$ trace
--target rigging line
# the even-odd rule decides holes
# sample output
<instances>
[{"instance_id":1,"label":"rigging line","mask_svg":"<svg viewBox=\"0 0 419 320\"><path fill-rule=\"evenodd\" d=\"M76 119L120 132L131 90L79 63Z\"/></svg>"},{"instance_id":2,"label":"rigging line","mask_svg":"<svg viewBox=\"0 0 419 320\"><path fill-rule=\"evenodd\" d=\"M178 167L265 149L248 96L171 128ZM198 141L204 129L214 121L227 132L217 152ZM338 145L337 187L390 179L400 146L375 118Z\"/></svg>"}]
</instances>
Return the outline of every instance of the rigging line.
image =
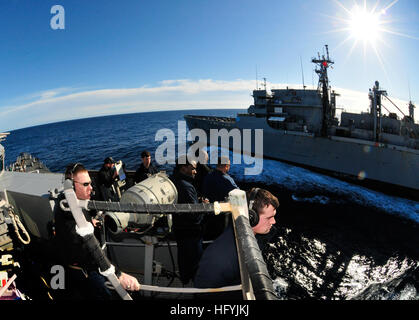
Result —
<instances>
[{"instance_id":1,"label":"rigging line","mask_svg":"<svg viewBox=\"0 0 419 320\"><path fill-rule=\"evenodd\" d=\"M406 115L402 112L404 111L401 111L393 101L386 95L383 96L388 99L399 111L403 114L404 117Z\"/></svg>"},{"instance_id":2,"label":"rigging line","mask_svg":"<svg viewBox=\"0 0 419 320\"><path fill-rule=\"evenodd\" d=\"M390 115L391 111L390 113L389 109L387 109L382 103L381 105Z\"/></svg>"}]
</instances>

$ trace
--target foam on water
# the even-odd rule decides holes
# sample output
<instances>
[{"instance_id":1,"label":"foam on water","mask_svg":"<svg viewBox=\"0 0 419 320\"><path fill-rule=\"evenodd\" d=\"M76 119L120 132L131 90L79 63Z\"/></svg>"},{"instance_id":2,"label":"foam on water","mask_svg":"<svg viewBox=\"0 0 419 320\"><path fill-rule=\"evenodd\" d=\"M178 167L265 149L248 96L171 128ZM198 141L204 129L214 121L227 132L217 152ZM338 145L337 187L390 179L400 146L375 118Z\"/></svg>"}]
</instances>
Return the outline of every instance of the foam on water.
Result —
<instances>
[{"instance_id":1,"label":"foam on water","mask_svg":"<svg viewBox=\"0 0 419 320\"><path fill-rule=\"evenodd\" d=\"M311 203L321 203L325 204L330 203L340 204L353 203L368 207L373 207L391 214L395 214L419 223L419 202L403 198L388 195L357 185L299 167L293 166L279 161L263 159L263 169L261 174L253 176L243 174L247 163L251 163L251 159L246 159L247 155L242 155L241 164L233 164L229 173L237 179L246 182L257 182L269 185L275 184L284 186L289 190L293 192L293 200ZM299 195L302 194L315 194L309 197ZM233 159L233 152L229 150L230 158ZM207 152L214 152L211 146ZM221 155L221 147L219 152Z\"/></svg>"}]
</instances>

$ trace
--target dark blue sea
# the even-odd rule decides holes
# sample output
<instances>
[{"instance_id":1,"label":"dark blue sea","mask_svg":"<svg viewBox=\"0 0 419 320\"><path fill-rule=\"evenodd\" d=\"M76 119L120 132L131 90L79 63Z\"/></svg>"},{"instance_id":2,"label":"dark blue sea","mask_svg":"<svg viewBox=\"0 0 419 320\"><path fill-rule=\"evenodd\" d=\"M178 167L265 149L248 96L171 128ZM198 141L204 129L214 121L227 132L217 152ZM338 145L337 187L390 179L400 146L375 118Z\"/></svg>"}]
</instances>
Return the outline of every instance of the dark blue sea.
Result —
<instances>
[{"instance_id":1,"label":"dark blue sea","mask_svg":"<svg viewBox=\"0 0 419 320\"><path fill-rule=\"evenodd\" d=\"M242 165L233 165L230 173L242 189L258 186L268 189L280 199L280 206L276 226L267 239L263 252L271 276L280 299L356 300L419 300L419 202L386 194L298 167L265 158L262 173L256 176L244 176ZM27 152L37 157L53 172L63 172L68 163L81 162L90 170L99 170L106 156L110 156L125 163L127 170L136 170L140 163L140 152L147 148L153 155L161 142L155 140L158 129L170 129L177 135L178 121L182 121L185 114L224 116L236 117L237 109L219 110L201 110L154 112L107 116L75 120L49 124L12 131L4 144L6 151L6 164L13 162L21 152ZM161 165L160 170L172 171L172 164Z\"/></svg>"}]
</instances>

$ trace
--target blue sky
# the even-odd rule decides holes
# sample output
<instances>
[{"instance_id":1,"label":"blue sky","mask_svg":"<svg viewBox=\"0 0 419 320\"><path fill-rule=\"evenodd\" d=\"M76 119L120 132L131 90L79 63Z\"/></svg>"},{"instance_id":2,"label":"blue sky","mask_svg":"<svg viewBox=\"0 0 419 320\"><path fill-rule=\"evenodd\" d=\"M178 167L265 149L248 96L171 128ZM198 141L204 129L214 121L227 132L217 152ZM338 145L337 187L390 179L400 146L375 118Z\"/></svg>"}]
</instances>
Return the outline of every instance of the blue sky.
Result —
<instances>
[{"instance_id":1,"label":"blue sky","mask_svg":"<svg viewBox=\"0 0 419 320\"><path fill-rule=\"evenodd\" d=\"M317 79L310 60L327 44L335 64L329 75L332 86L343 94L337 104L348 109L367 110L366 95L376 79L406 113L409 91L414 102L419 101L419 2L415 0L368 1L362 0L297 0L291 1L269 0L161 0L152 1L132 0L113 1L108 0L0 0L0 132L51 122L108 114L180 109L215 108L247 108L251 103L251 90L255 88L256 68L260 84L262 78L266 76L269 87L280 87L284 85L302 85L300 58L303 66L305 85L317 85ZM362 8L365 2L366 12L380 13L381 29L378 33L375 51L371 40L355 42L352 28L348 29L350 17L355 4ZM50 25L52 5L61 5L65 11L65 30L53 30Z\"/></svg>"}]
</instances>

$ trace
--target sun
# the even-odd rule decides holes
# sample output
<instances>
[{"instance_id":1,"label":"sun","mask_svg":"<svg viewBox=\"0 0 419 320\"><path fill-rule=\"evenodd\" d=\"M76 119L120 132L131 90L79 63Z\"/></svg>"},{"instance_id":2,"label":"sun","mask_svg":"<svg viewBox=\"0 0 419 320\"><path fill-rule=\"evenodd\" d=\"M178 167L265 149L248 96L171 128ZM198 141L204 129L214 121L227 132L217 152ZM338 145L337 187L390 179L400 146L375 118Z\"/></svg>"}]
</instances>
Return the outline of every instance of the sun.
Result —
<instances>
[{"instance_id":1,"label":"sun","mask_svg":"<svg viewBox=\"0 0 419 320\"><path fill-rule=\"evenodd\" d=\"M347 20L350 36L356 40L361 40L365 42L374 43L380 38L380 32L384 30L380 26L384 23L381 19L381 14L373 11L369 11L365 8L360 8L359 6L355 6L350 12L349 20Z\"/></svg>"},{"instance_id":2,"label":"sun","mask_svg":"<svg viewBox=\"0 0 419 320\"><path fill-rule=\"evenodd\" d=\"M331 0L342 9L337 12L335 16L329 16L334 22L336 28L332 28L328 33L338 33L343 34L340 41L335 48L335 50L344 45L352 43L351 47L347 52L347 58L349 58L356 47L363 46L364 60L371 55L367 52L371 50L385 72L383 56L382 50L391 47L388 41L388 35L394 35L403 37L414 38L414 37L394 31L392 24L395 20L391 18L390 9L397 4L399 0L352 0L353 6L348 8L342 3L345 0Z\"/></svg>"}]
</instances>

